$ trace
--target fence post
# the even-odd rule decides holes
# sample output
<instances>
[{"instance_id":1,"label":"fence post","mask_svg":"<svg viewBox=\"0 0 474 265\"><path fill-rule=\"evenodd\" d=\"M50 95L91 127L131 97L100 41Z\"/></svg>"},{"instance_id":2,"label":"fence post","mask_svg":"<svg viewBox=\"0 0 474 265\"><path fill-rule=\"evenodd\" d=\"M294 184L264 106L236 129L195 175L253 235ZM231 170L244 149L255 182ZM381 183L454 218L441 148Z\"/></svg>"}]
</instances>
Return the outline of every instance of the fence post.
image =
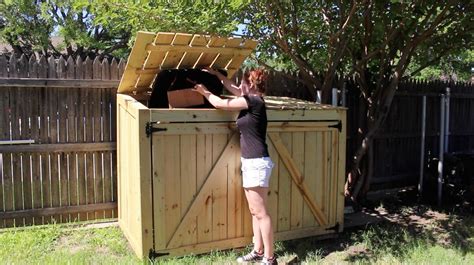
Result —
<instances>
[{"instance_id":1,"label":"fence post","mask_svg":"<svg viewBox=\"0 0 474 265\"><path fill-rule=\"evenodd\" d=\"M426 95L423 95L422 100L422 108L421 129L421 143L420 164L420 174L419 178L418 191L420 195L421 195L423 191L423 187L424 167L425 145L426 124Z\"/></svg>"},{"instance_id":2,"label":"fence post","mask_svg":"<svg viewBox=\"0 0 474 265\"><path fill-rule=\"evenodd\" d=\"M440 126L439 147L439 152L438 173L438 205L440 206L442 202L442 195L443 173L444 151L445 119L445 95L443 94L441 95L440 106Z\"/></svg>"},{"instance_id":3,"label":"fence post","mask_svg":"<svg viewBox=\"0 0 474 265\"><path fill-rule=\"evenodd\" d=\"M346 92L347 94L346 87L346 82L344 81L341 92L341 105L344 107L346 107Z\"/></svg>"},{"instance_id":4,"label":"fence post","mask_svg":"<svg viewBox=\"0 0 474 265\"><path fill-rule=\"evenodd\" d=\"M338 89L336 88L332 88L332 104L333 106L337 106L338 104Z\"/></svg>"},{"instance_id":5,"label":"fence post","mask_svg":"<svg viewBox=\"0 0 474 265\"><path fill-rule=\"evenodd\" d=\"M446 106L445 113L445 133L444 144L444 148L447 153L449 152L449 139L450 131L449 133L450 119L450 87L446 87L446 91L445 106Z\"/></svg>"}]
</instances>

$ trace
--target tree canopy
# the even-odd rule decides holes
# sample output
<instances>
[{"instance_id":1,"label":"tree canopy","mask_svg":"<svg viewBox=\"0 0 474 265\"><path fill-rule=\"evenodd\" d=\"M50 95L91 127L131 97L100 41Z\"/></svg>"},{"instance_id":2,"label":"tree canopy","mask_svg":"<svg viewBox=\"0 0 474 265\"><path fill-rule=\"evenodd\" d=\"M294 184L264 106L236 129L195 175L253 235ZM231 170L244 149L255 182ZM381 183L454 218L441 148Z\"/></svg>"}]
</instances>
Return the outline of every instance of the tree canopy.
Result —
<instances>
[{"instance_id":1,"label":"tree canopy","mask_svg":"<svg viewBox=\"0 0 474 265\"><path fill-rule=\"evenodd\" d=\"M72 0L57 1L51 0L24 1L20 0L4 0L0 5L0 37L19 51L26 52L38 51L60 53L59 49L51 44L48 37L54 33L64 37L67 53L75 55L126 56L136 31L167 31L227 35L234 34L240 25L245 37L257 39L260 43L253 58L260 64L276 70L289 69L299 71L299 77L313 96L320 90L323 102L329 102L331 89L337 76L346 76L355 78L365 104L363 115L366 121L359 129L361 146L355 154L347 188L347 196L357 197L359 191L367 190L370 177L359 169L375 132L384 122L399 82L404 78L428 75L432 73L456 74L462 78L468 79L472 66L474 24L472 20L474 3L468 0L452 1L363 0L359 1L308 1L302 0L284 1L258 0L242 1L233 0L211 1L158 1L110 0L106 1Z\"/></svg>"}]
</instances>

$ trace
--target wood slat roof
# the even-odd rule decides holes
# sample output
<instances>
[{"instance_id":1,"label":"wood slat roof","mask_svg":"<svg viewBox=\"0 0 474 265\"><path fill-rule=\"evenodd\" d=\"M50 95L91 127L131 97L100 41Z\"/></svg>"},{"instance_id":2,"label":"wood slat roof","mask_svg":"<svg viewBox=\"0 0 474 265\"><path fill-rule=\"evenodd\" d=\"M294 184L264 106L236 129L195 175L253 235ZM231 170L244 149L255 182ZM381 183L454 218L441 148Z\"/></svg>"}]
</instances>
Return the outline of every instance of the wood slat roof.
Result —
<instances>
[{"instance_id":1,"label":"wood slat roof","mask_svg":"<svg viewBox=\"0 0 474 265\"><path fill-rule=\"evenodd\" d=\"M157 75L161 70L172 69L189 69L209 67L216 69L222 69L227 71L229 77L234 75L248 55L256 48L257 41L239 38L228 38L213 36L196 34L176 33L168 33L164 32L154 33L139 31L137 36L120 83L118 89L118 93L144 92L150 90L154 80Z\"/></svg>"}]
</instances>

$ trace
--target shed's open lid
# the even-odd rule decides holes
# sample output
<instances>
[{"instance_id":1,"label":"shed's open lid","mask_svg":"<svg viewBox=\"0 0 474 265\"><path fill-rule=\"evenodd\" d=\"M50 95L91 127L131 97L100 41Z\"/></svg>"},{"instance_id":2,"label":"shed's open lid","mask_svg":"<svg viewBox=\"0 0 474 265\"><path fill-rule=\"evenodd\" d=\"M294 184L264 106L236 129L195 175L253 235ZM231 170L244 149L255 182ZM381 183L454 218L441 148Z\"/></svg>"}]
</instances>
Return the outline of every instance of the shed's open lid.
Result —
<instances>
[{"instance_id":1,"label":"shed's open lid","mask_svg":"<svg viewBox=\"0 0 474 265\"><path fill-rule=\"evenodd\" d=\"M247 56L256 48L257 41L239 38L225 38L207 35L176 33L166 33L162 32L156 33L145 32L139 31L137 35L134 45L128 59L126 67L118 88L118 93L130 93L134 91L141 92L151 90L152 84L158 72L167 69L186 69L210 67L216 69L223 69L227 71L229 77L233 76Z\"/></svg>"}]
</instances>

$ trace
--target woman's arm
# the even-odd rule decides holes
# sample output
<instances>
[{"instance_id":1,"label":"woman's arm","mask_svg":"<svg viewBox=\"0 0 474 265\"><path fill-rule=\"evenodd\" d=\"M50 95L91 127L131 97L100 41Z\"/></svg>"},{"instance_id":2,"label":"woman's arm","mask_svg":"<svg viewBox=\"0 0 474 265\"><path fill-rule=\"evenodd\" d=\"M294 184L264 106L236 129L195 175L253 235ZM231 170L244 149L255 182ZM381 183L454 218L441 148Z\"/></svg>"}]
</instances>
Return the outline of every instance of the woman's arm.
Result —
<instances>
[{"instance_id":1,"label":"woman's arm","mask_svg":"<svg viewBox=\"0 0 474 265\"><path fill-rule=\"evenodd\" d=\"M220 109L236 111L241 110L249 108L248 107L247 101L242 97L238 97L233 99L223 99L215 95L211 92L207 90L207 89L204 85L200 84L196 84L194 87L195 91L196 91L205 97L215 108Z\"/></svg>"},{"instance_id":2,"label":"woman's arm","mask_svg":"<svg viewBox=\"0 0 474 265\"><path fill-rule=\"evenodd\" d=\"M236 96L240 96L242 95L241 88L235 84L236 83L230 80L225 76L218 71L215 70L211 68L206 68L202 70L216 76L221 82L226 89L232 94Z\"/></svg>"}]
</instances>

